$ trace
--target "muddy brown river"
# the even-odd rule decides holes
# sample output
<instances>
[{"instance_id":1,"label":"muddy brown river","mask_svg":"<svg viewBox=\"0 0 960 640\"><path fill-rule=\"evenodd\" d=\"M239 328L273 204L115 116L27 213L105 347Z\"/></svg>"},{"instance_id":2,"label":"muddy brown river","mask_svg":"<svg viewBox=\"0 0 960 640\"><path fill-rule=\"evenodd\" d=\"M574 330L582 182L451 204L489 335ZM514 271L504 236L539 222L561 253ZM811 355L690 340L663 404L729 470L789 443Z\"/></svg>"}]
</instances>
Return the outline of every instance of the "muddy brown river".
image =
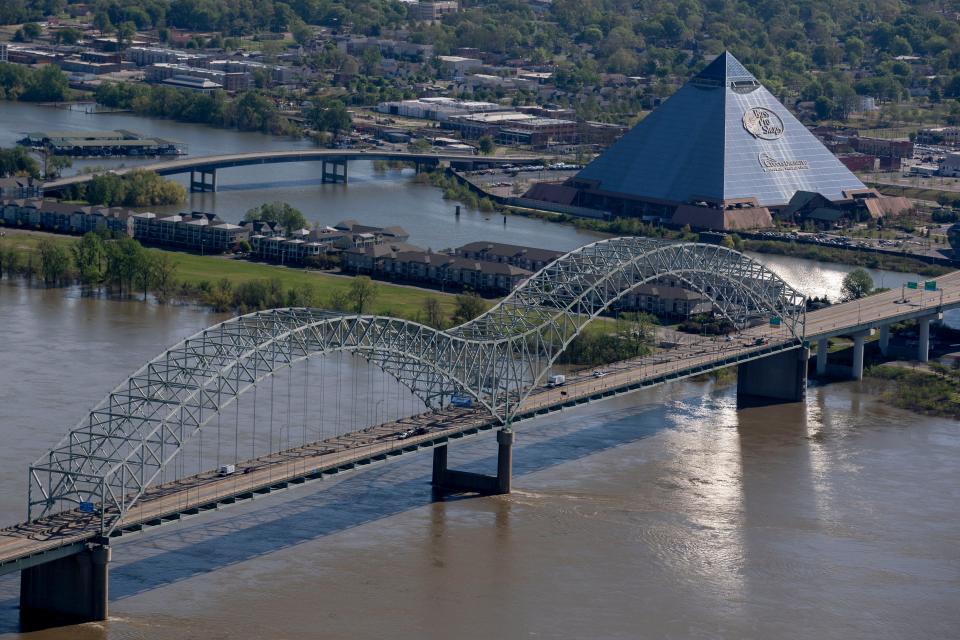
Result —
<instances>
[{"instance_id":1,"label":"muddy brown river","mask_svg":"<svg viewBox=\"0 0 960 640\"><path fill-rule=\"evenodd\" d=\"M689 381L549 416L518 427L513 495L433 502L429 484L431 458L426 452L332 482L327 481L168 527L115 545L111 576L110 622L54 629L21 637L58 639L381 638L956 638L960 627L960 432L955 421L915 415L880 404L863 382L812 387L805 403L736 412L734 387ZM0 292L0 524L14 523L25 516L27 465L53 444L117 383L161 350L217 319L194 309L82 297L77 290L44 291L2 283ZM491 434L451 447L451 465L470 470L491 469L496 455ZM17 576L0 577L0 637L17 637Z\"/></svg>"}]
</instances>

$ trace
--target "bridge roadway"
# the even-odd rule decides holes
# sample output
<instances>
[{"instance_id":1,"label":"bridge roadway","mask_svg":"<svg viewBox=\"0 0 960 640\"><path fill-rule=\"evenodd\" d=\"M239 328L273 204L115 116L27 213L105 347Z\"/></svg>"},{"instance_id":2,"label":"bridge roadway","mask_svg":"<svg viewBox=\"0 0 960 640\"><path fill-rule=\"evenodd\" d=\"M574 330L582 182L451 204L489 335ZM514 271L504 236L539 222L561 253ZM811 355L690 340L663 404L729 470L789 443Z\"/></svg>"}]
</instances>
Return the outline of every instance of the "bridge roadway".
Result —
<instances>
[{"instance_id":1,"label":"bridge roadway","mask_svg":"<svg viewBox=\"0 0 960 640\"><path fill-rule=\"evenodd\" d=\"M112 535L118 537L194 516L214 509L387 460L405 454L444 445L500 426L482 410L450 409L426 413L240 463L235 474L223 477L207 472L150 489ZM587 370L569 376L563 388L539 388L526 399L515 423L565 408L755 360L799 347L783 328L761 325L744 331L729 339L714 338L606 366L602 378ZM806 314L806 340L858 332L874 326L928 316L960 305L960 270L937 279L941 291L906 290L906 299L897 289L857 301L832 306ZM100 517L73 511L0 529L0 575L38 565L76 552L99 535Z\"/></svg>"},{"instance_id":2,"label":"bridge roadway","mask_svg":"<svg viewBox=\"0 0 960 640\"><path fill-rule=\"evenodd\" d=\"M331 149L313 149L315 150L265 151L181 158L115 169L111 173L122 175L135 169L150 170L164 176L198 171L205 172L234 167L267 164L322 161L335 162L354 160L384 160L405 161L421 164L437 164L442 161L455 161L489 165L497 164L542 162L544 158L537 156L481 156L459 153L419 153L392 151L381 149L359 150ZM83 174L46 182L40 188L45 192L54 192L67 187L87 182L93 178L94 174Z\"/></svg>"}]
</instances>

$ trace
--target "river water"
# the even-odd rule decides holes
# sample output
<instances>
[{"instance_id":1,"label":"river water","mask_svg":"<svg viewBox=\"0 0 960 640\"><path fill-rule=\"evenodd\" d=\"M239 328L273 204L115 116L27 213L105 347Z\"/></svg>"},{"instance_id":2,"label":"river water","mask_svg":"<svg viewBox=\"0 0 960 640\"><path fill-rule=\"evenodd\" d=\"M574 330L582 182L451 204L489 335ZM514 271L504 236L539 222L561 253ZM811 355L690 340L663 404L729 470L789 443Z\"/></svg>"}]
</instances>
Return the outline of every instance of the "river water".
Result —
<instances>
[{"instance_id":1,"label":"river water","mask_svg":"<svg viewBox=\"0 0 960 640\"><path fill-rule=\"evenodd\" d=\"M687 381L519 425L513 495L432 502L429 485L430 455L413 456L320 487L314 485L176 525L115 546L111 577L111 621L30 634L31 638L569 638L948 638L960 627L960 558L955 549L960 536L960 434L954 421L919 416L883 406L864 385L845 383L812 388L805 403L737 412L733 387ZM89 298L72 291L32 289L5 283L0 288L0 320L4 326L0 373L0 525L24 517L26 465L51 445L110 389L149 358L218 317L189 308ZM451 465L476 471L492 468L495 448L492 435L452 447ZM0 635L17 636L17 577L0 578Z\"/></svg>"},{"instance_id":2,"label":"river water","mask_svg":"<svg viewBox=\"0 0 960 640\"><path fill-rule=\"evenodd\" d=\"M911 414L880 404L866 382L812 386L805 403L737 412L734 387L687 381L565 412L519 426L512 496L432 502L429 455L409 457L336 482L304 488L169 527L116 546L111 576L111 621L29 635L38 638L638 638L947 638L959 629L960 439L956 422ZM78 290L33 289L3 282L0 293L0 526L25 517L27 465L52 445L116 384L160 351L220 318L192 308L84 297ZM316 185L310 164L223 172L217 196L194 196L193 208L208 205L229 220L261 201L286 199L327 224L348 217L376 224L401 224L411 232L411 242L437 248L485 238L569 250L593 237L560 225L518 218L503 220L465 211L458 222L436 189L409 184L408 177L351 164L351 185ZM29 130L68 128L122 128L189 141L191 154L301 146L305 143L120 115L95 116L0 102L0 146ZM775 256L756 256L806 294L835 296L847 267ZM495 447L491 436L453 446L451 466L473 470L491 469ZM17 578L0 578L0 635L16 636ZM876 284L895 288L909 275L875 272Z\"/></svg>"}]
</instances>

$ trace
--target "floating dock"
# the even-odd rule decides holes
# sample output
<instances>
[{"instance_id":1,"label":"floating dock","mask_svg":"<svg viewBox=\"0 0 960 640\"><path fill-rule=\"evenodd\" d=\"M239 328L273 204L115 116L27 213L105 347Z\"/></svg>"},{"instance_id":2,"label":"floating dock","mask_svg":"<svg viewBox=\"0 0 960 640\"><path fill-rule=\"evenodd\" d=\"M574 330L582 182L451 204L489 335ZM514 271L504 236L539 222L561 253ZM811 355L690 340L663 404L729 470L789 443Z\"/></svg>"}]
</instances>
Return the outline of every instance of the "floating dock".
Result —
<instances>
[{"instance_id":1,"label":"floating dock","mask_svg":"<svg viewBox=\"0 0 960 640\"><path fill-rule=\"evenodd\" d=\"M137 133L125 130L111 131L64 131L30 132L18 144L38 149L49 149L53 154L81 157L140 156L176 156L185 154L186 150L182 144L160 138L149 138Z\"/></svg>"}]
</instances>

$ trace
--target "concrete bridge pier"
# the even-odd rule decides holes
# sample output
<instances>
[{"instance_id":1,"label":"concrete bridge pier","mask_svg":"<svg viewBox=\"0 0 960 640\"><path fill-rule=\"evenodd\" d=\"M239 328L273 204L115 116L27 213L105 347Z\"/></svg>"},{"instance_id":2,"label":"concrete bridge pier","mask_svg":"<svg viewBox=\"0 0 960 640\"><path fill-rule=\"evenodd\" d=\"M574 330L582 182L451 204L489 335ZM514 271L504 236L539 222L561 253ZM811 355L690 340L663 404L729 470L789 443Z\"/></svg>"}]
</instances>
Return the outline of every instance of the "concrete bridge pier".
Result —
<instances>
[{"instance_id":1,"label":"concrete bridge pier","mask_svg":"<svg viewBox=\"0 0 960 640\"><path fill-rule=\"evenodd\" d=\"M217 192L217 184L216 169L203 170L205 169L195 170L191 169L190 176L190 192ZM200 180L195 179L198 172L200 175Z\"/></svg>"},{"instance_id":2,"label":"concrete bridge pier","mask_svg":"<svg viewBox=\"0 0 960 640\"><path fill-rule=\"evenodd\" d=\"M919 335L917 359L921 362L929 362L930 323L932 318L928 316L917 319Z\"/></svg>"},{"instance_id":3,"label":"concrete bridge pier","mask_svg":"<svg viewBox=\"0 0 960 640\"><path fill-rule=\"evenodd\" d=\"M879 348L882 354L885 356L888 354L889 346L889 339L890 335L889 330L889 324L884 324L879 327Z\"/></svg>"},{"instance_id":4,"label":"concrete bridge pier","mask_svg":"<svg viewBox=\"0 0 960 640\"><path fill-rule=\"evenodd\" d=\"M111 558L110 546L90 546L82 552L22 570L20 593L20 619L24 629L38 629L71 624L106 620L108 616L108 569Z\"/></svg>"},{"instance_id":5,"label":"concrete bridge pier","mask_svg":"<svg viewBox=\"0 0 960 640\"><path fill-rule=\"evenodd\" d=\"M824 338L818 340L817 344L816 365L816 374L823 377L826 373L828 361L829 347L829 343L828 339Z\"/></svg>"},{"instance_id":6,"label":"concrete bridge pier","mask_svg":"<svg viewBox=\"0 0 960 640\"><path fill-rule=\"evenodd\" d=\"M851 378L854 380L862 380L864 367L864 348L865 338L870 334L872 330L869 331L856 333L851 336L854 340L854 344L851 368Z\"/></svg>"},{"instance_id":7,"label":"concrete bridge pier","mask_svg":"<svg viewBox=\"0 0 960 640\"><path fill-rule=\"evenodd\" d=\"M512 481L512 447L514 440L514 432L508 428L497 431L498 455L497 472L495 476L447 469L447 461L448 449L447 445L436 447L433 452L433 464L432 483L435 492L442 493L465 492L478 493L482 495L500 495L510 493Z\"/></svg>"},{"instance_id":8,"label":"concrete bridge pier","mask_svg":"<svg viewBox=\"0 0 960 640\"><path fill-rule=\"evenodd\" d=\"M798 347L759 359L740 364L738 368L737 393L737 409L743 408L790 402L799 402L805 398L809 349L805 347Z\"/></svg>"},{"instance_id":9,"label":"concrete bridge pier","mask_svg":"<svg viewBox=\"0 0 960 640\"><path fill-rule=\"evenodd\" d=\"M332 160L322 160L322 183L347 183L348 177L347 161L344 159L336 159Z\"/></svg>"}]
</instances>

